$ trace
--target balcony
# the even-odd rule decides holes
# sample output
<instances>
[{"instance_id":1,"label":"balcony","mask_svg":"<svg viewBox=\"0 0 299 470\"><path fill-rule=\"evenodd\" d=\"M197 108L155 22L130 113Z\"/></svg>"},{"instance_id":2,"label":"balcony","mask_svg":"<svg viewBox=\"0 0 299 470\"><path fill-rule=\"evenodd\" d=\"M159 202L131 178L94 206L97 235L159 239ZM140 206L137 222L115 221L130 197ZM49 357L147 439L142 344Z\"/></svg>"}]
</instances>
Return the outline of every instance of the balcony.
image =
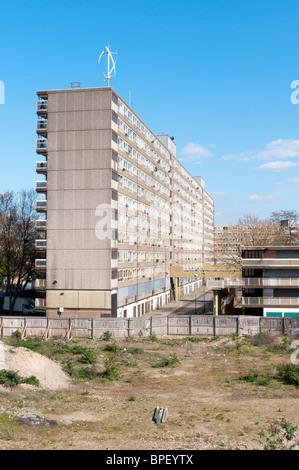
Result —
<instances>
[{"instance_id":1,"label":"balcony","mask_svg":"<svg viewBox=\"0 0 299 470\"><path fill-rule=\"evenodd\" d=\"M268 306L298 306L299 301L299 297L242 297L242 304L245 308L246 306L251 307L256 307L261 306L259 307Z\"/></svg>"},{"instance_id":2,"label":"balcony","mask_svg":"<svg viewBox=\"0 0 299 470\"><path fill-rule=\"evenodd\" d=\"M279 287L299 287L299 278L268 278L264 277L266 278L243 278L242 281L242 286L245 287L268 287L272 288Z\"/></svg>"},{"instance_id":3,"label":"balcony","mask_svg":"<svg viewBox=\"0 0 299 470\"><path fill-rule=\"evenodd\" d=\"M38 218L35 222L35 229L40 231L44 231L46 230L47 222L47 221L43 219L44 220L40 220Z\"/></svg>"},{"instance_id":4,"label":"balcony","mask_svg":"<svg viewBox=\"0 0 299 470\"><path fill-rule=\"evenodd\" d=\"M35 301L35 308L38 309L44 309L46 306L46 299L44 298L36 298Z\"/></svg>"},{"instance_id":5,"label":"balcony","mask_svg":"<svg viewBox=\"0 0 299 470\"><path fill-rule=\"evenodd\" d=\"M35 286L36 290L45 290L46 288L46 279L36 279L35 282Z\"/></svg>"},{"instance_id":6,"label":"balcony","mask_svg":"<svg viewBox=\"0 0 299 470\"><path fill-rule=\"evenodd\" d=\"M35 269L38 271L45 271L46 269L46 259L36 259L35 262Z\"/></svg>"},{"instance_id":7,"label":"balcony","mask_svg":"<svg viewBox=\"0 0 299 470\"><path fill-rule=\"evenodd\" d=\"M42 174L46 175L47 173L47 161L39 162L41 161L37 162L36 163L36 171L38 174Z\"/></svg>"},{"instance_id":8,"label":"balcony","mask_svg":"<svg viewBox=\"0 0 299 470\"><path fill-rule=\"evenodd\" d=\"M42 251L46 250L47 244L47 240L45 239L39 239L35 241L35 246L36 250Z\"/></svg>"},{"instance_id":9,"label":"balcony","mask_svg":"<svg viewBox=\"0 0 299 470\"><path fill-rule=\"evenodd\" d=\"M37 103L37 114L40 115L46 115L48 110L47 105L47 100L38 100Z\"/></svg>"},{"instance_id":10,"label":"balcony","mask_svg":"<svg viewBox=\"0 0 299 470\"><path fill-rule=\"evenodd\" d=\"M39 212L46 212L47 208L47 200L37 200L36 203L36 211Z\"/></svg>"},{"instance_id":11,"label":"balcony","mask_svg":"<svg viewBox=\"0 0 299 470\"><path fill-rule=\"evenodd\" d=\"M37 122L37 128L36 130L37 134L42 135L46 135L47 133L47 120L45 119L38 119Z\"/></svg>"},{"instance_id":12,"label":"balcony","mask_svg":"<svg viewBox=\"0 0 299 470\"><path fill-rule=\"evenodd\" d=\"M271 268L287 268L294 267L299 268L299 258L297 259L259 259L261 258L255 259L248 259L243 258L242 260L242 264L243 268L264 268L262 269Z\"/></svg>"},{"instance_id":13,"label":"balcony","mask_svg":"<svg viewBox=\"0 0 299 470\"><path fill-rule=\"evenodd\" d=\"M45 155L46 157L47 153L47 139L43 138L38 138L36 142L36 151L38 154Z\"/></svg>"},{"instance_id":14,"label":"balcony","mask_svg":"<svg viewBox=\"0 0 299 470\"><path fill-rule=\"evenodd\" d=\"M39 193L46 193L47 191L47 181L37 181L36 184L36 191Z\"/></svg>"}]
</instances>

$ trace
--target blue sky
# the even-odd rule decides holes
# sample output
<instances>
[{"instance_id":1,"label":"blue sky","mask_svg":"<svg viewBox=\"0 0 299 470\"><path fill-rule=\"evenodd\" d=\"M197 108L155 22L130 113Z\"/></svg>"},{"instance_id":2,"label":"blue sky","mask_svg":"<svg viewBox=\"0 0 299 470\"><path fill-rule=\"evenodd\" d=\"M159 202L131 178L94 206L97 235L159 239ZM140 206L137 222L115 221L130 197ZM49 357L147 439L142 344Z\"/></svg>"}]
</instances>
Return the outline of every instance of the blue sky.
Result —
<instances>
[{"instance_id":1,"label":"blue sky","mask_svg":"<svg viewBox=\"0 0 299 470\"><path fill-rule=\"evenodd\" d=\"M141 1L75 0L13 1L1 0L0 7L1 28L0 79L5 85L5 104L0 104L0 154L1 158L0 191L34 187L36 179L35 166L36 91L46 89L69 88L71 82L80 81L83 87L106 86L97 61L100 53L109 42L112 50L118 53L115 79L111 79L111 85L128 103L130 94L133 108L155 134L165 133L175 137L178 156L191 174L205 178L206 188L215 199L215 224L233 224L247 212L265 218L273 211L282 209L297 210L299 197L299 105L291 103L291 83L299 79L298 56L298 2L289 0L238 0Z\"/></svg>"}]
</instances>

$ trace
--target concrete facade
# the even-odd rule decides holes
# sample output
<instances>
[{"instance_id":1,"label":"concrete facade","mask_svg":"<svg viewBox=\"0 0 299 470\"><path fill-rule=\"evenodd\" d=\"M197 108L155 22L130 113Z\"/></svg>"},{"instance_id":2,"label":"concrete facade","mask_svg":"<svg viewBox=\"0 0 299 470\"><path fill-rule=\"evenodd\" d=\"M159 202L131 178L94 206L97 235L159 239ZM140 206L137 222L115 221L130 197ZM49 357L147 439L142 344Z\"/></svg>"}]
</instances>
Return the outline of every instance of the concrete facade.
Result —
<instances>
[{"instance_id":1,"label":"concrete facade","mask_svg":"<svg viewBox=\"0 0 299 470\"><path fill-rule=\"evenodd\" d=\"M112 88L101 88L58 90L38 92L37 153L46 158L37 163L37 172L43 176L37 184L38 199L37 210L42 214L38 222L40 237L37 243L41 254L36 264L39 274L36 285L41 294L36 303L39 308L46 309L47 316L57 315L59 308L61 316L87 317L110 316L121 317L140 316L169 301L173 295L169 269L173 265L180 265L188 269L200 269L204 261L210 261L213 250L214 207L212 199L206 191L202 178L193 178L176 159L174 141L168 136L155 136L137 115ZM181 279L181 285L190 283L190 279Z\"/></svg>"},{"instance_id":2,"label":"concrete facade","mask_svg":"<svg viewBox=\"0 0 299 470\"><path fill-rule=\"evenodd\" d=\"M299 317L299 246L256 246L252 247L242 247L242 303L245 314L254 314L272 317Z\"/></svg>"}]
</instances>

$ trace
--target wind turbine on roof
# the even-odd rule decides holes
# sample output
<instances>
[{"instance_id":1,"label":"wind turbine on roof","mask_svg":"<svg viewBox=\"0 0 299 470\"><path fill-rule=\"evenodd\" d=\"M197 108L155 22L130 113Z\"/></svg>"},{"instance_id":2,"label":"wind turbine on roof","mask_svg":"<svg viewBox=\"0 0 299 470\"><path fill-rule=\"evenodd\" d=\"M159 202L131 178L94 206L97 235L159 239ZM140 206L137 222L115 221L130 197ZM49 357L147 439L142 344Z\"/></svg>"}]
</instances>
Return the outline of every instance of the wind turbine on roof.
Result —
<instances>
[{"instance_id":1,"label":"wind turbine on roof","mask_svg":"<svg viewBox=\"0 0 299 470\"><path fill-rule=\"evenodd\" d=\"M101 70L104 76L107 81L107 85L109 88L109 84L110 78L114 78L116 73L116 68L115 68L117 56L117 52L111 52L109 48L109 42L105 49L100 55L98 62L101 68ZM101 60L106 54L107 56L107 73L105 73L101 66Z\"/></svg>"}]
</instances>

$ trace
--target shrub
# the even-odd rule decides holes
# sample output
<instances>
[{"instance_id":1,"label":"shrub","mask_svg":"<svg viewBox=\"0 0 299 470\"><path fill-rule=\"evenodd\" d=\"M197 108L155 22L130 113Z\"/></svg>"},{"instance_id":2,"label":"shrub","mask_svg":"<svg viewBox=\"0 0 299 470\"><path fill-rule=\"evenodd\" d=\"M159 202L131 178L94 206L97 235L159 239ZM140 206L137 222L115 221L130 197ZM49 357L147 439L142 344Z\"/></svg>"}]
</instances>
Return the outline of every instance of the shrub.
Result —
<instances>
[{"instance_id":1,"label":"shrub","mask_svg":"<svg viewBox=\"0 0 299 470\"><path fill-rule=\"evenodd\" d=\"M113 344L109 344L104 347L103 351L112 352L112 353L116 353L121 351L121 348L115 343L111 343Z\"/></svg>"},{"instance_id":2,"label":"shrub","mask_svg":"<svg viewBox=\"0 0 299 470\"><path fill-rule=\"evenodd\" d=\"M119 367L116 361L115 356L111 356L111 357L106 359L106 365L104 370L101 374L102 378L109 380L118 380L120 377Z\"/></svg>"},{"instance_id":3,"label":"shrub","mask_svg":"<svg viewBox=\"0 0 299 470\"><path fill-rule=\"evenodd\" d=\"M84 351L80 358L80 362L86 364L86 363L90 364L94 364L96 362L97 356L97 355L95 351L91 349L88 349Z\"/></svg>"},{"instance_id":4,"label":"shrub","mask_svg":"<svg viewBox=\"0 0 299 470\"><path fill-rule=\"evenodd\" d=\"M290 385L294 385L299 388L299 364L287 364L285 365L278 366L278 377L282 379L283 382Z\"/></svg>"},{"instance_id":5,"label":"shrub","mask_svg":"<svg viewBox=\"0 0 299 470\"><path fill-rule=\"evenodd\" d=\"M261 346L259 347L265 346L263 347L272 346L274 343L274 338L269 333L265 332L261 332L252 337L252 344L255 346Z\"/></svg>"},{"instance_id":6,"label":"shrub","mask_svg":"<svg viewBox=\"0 0 299 470\"><path fill-rule=\"evenodd\" d=\"M6 386L14 387L20 384L28 384L36 386L39 386L39 382L37 378L35 376L31 376L27 378L23 378L21 377L14 371L2 369L1 371L0 369L0 383Z\"/></svg>"},{"instance_id":7,"label":"shrub","mask_svg":"<svg viewBox=\"0 0 299 470\"><path fill-rule=\"evenodd\" d=\"M111 337L112 337L112 333L111 332L107 330L107 331L104 332L101 338L102 341L110 341Z\"/></svg>"},{"instance_id":8,"label":"shrub","mask_svg":"<svg viewBox=\"0 0 299 470\"><path fill-rule=\"evenodd\" d=\"M271 378L270 374L260 374L257 370L253 369L249 369L251 370L247 373L248 374L240 375L239 380L243 382L257 383L258 385L262 385L266 386L270 384Z\"/></svg>"}]
</instances>

